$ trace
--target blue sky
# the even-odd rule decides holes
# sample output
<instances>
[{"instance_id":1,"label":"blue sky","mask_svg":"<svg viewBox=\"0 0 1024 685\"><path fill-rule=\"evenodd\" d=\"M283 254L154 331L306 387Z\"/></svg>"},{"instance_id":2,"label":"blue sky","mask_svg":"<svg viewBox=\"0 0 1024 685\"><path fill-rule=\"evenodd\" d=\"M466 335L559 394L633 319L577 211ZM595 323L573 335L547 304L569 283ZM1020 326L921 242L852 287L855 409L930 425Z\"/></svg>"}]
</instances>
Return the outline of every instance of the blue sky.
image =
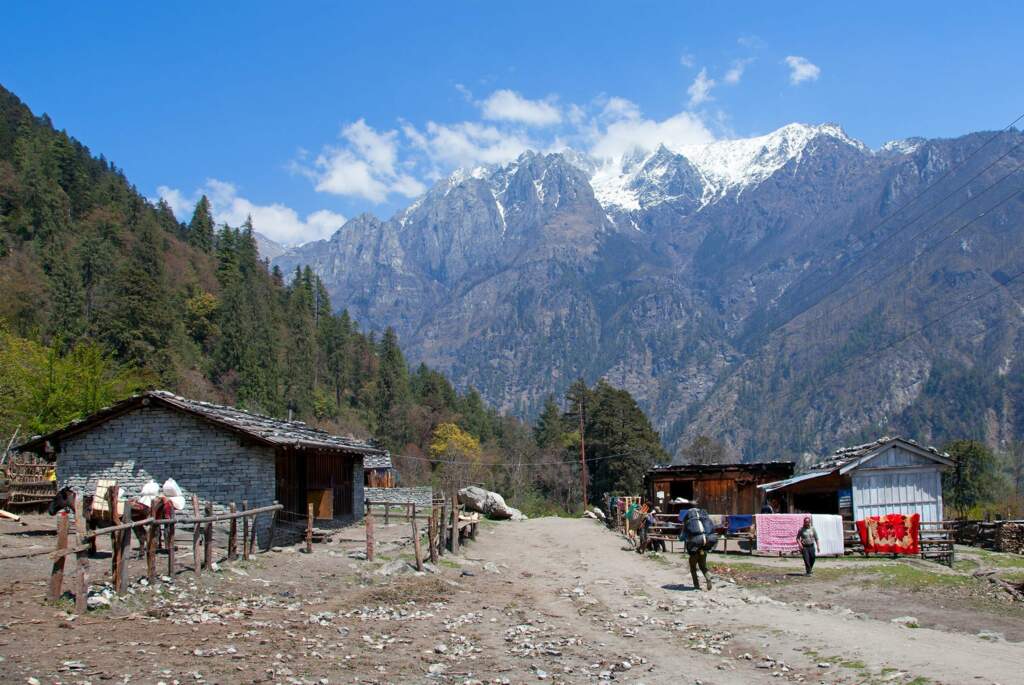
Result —
<instances>
[{"instance_id":1,"label":"blue sky","mask_svg":"<svg viewBox=\"0 0 1024 685\"><path fill-rule=\"evenodd\" d=\"M258 229L287 243L328 235L342 219L366 210L386 217L455 166L504 161L526 147L548 150L566 145L611 156L630 144L646 146L661 138L681 146L716 138L764 134L789 122L835 122L873 148L895 137L948 136L1003 127L1024 110L1018 82L1024 62L1018 39L1024 8L1015 4L882 3L819 7L794 3L753 4L564 2L538 3L292 3L12 3L5 6L4 50L0 50L0 83L121 168L146 196L166 196L185 219L199 191L212 195L219 220L236 223L252 212Z\"/></svg>"}]
</instances>

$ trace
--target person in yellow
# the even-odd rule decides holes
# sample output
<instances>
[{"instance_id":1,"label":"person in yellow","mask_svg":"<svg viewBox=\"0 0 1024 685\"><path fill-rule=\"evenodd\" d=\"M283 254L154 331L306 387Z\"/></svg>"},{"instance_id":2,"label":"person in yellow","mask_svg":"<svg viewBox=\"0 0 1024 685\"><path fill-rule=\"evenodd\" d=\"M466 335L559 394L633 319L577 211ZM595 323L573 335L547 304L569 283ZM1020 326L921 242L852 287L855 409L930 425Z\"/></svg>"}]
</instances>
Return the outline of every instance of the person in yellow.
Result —
<instances>
[{"instance_id":1,"label":"person in yellow","mask_svg":"<svg viewBox=\"0 0 1024 685\"><path fill-rule=\"evenodd\" d=\"M46 480L52 483L57 483L57 478L55 468L52 467L47 470L46 475Z\"/></svg>"}]
</instances>

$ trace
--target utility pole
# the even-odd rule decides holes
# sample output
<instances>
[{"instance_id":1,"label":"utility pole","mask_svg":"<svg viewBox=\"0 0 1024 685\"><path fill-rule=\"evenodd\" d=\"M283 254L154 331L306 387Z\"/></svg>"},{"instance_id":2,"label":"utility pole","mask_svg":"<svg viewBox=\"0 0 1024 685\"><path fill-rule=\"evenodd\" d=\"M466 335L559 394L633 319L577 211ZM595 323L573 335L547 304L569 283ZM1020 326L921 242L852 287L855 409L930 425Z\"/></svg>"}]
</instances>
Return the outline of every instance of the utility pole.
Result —
<instances>
[{"instance_id":1,"label":"utility pole","mask_svg":"<svg viewBox=\"0 0 1024 685\"><path fill-rule=\"evenodd\" d=\"M585 458L584 418L584 411L583 396L581 395L579 399L579 421L580 443L581 476L583 509L586 510L587 502L587 468Z\"/></svg>"}]
</instances>

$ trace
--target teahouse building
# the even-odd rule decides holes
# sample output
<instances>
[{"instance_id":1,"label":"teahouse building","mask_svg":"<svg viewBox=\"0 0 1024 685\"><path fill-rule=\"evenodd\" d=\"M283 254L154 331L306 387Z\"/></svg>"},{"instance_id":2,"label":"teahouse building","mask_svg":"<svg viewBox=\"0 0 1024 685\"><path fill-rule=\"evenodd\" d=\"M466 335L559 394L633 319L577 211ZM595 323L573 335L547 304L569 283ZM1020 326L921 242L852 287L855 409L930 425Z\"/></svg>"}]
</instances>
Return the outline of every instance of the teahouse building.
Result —
<instances>
[{"instance_id":1,"label":"teahouse building","mask_svg":"<svg viewBox=\"0 0 1024 685\"><path fill-rule=\"evenodd\" d=\"M826 514L839 514L848 520L860 520L866 517L894 513L919 514L922 522L943 521L942 472L954 464L949 455L900 437L883 437L873 442L839 449L831 456L811 466L807 472L794 477L759 486L770 498L784 501L790 511Z\"/></svg>"},{"instance_id":2,"label":"teahouse building","mask_svg":"<svg viewBox=\"0 0 1024 685\"><path fill-rule=\"evenodd\" d=\"M318 526L340 525L363 517L364 458L391 465L389 453L361 440L329 434L297 421L280 420L221 405L187 399L165 391L149 391L124 400L48 434L34 437L16 449L55 460L59 486L68 486L85 495L93 494L98 479L115 480L128 496L136 496L147 481L175 479L188 499L194 493L202 503L213 502L217 511L224 511L232 501L238 506L245 500L251 509L279 501L284 507L279 519L305 519L308 503L313 503ZM259 534L264 545L269 520L263 518Z\"/></svg>"},{"instance_id":3,"label":"teahouse building","mask_svg":"<svg viewBox=\"0 0 1024 685\"><path fill-rule=\"evenodd\" d=\"M697 501L700 507L713 514L756 514L762 507L763 493L758 489L758 485L790 477L794 471L794 463L786 461L772 462L721 464L695 464L660 466L649 470L645 476L644 482L647 499L652 502L663 501L666 513L676 513L672 501L678 498Z\"/></svg>"}]
</instances>

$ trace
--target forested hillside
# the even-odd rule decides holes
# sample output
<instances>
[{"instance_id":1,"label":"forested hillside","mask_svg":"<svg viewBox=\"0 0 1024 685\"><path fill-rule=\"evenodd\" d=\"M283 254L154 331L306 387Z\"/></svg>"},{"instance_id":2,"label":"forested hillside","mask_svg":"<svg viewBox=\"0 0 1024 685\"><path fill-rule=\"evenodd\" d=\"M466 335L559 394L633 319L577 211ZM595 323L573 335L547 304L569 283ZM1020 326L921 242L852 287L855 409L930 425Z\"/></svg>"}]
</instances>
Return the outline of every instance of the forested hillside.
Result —
<instances>
[{"instance_id":1,"label":"forested hillside","mask_svg":"<svg viewBox=\"0 0 1024 685\"><path fill-rule=\"evenodd\" d=\"M179 222L164 201L155 205L139 194L118 168L29 110L14 94L0 88L0 337L0 436L35 434L68 422L142 387L164 387L194 398L227 403L276 416L292 416L328 429L378 440L395 453L405 482L428 482L441 476L440 463L463 463L466 476L505 490L529 511L573 508L579 504L578 414L563 414L551 399L540 430L486 408L475 389L459 394L443 375L423 365L411 372L391 328L378 338L362 332L345 311L335 314L324 285L307 267L298 267L288 278L259 258L252 226L216 226L204 197L187 224ZM656 434L629 394L601 384L592 390L575 385L565 406L585 408L588 458L594 458L594 487L636 490L644 465L665 457Z\"/></svg>"}]
</instances>

